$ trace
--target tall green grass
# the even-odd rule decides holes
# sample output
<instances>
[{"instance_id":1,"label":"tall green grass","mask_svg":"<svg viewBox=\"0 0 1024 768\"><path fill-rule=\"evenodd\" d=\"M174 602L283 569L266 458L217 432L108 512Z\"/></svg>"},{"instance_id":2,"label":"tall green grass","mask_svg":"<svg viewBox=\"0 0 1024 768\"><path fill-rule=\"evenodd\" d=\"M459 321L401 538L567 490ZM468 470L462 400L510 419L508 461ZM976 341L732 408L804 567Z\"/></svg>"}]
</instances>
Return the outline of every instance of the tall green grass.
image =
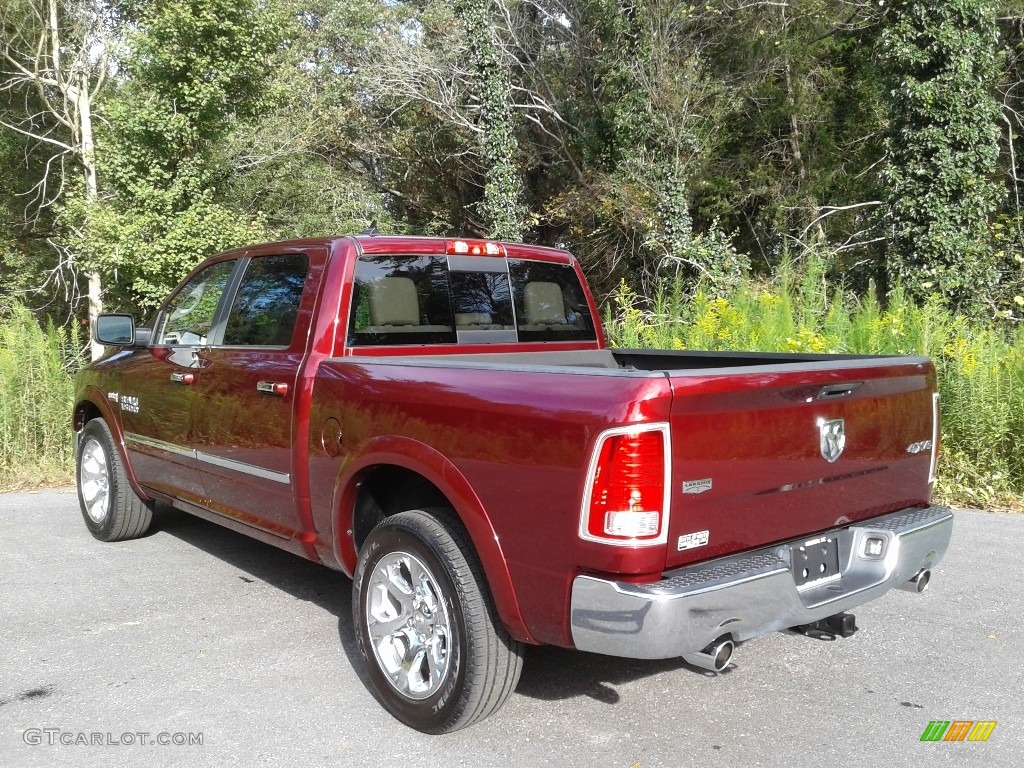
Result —
<instances>
[{"instance_id":1,"label":"tall green grass","mask_svg":"<svg viewBox=\"0 0 1024 768\"><path fill-rule=\"evenodd\" d=\"M993 508L1023 508L1024 490L1024 355L1024 333L1020 329L972 323L950 311L936 301L917 306L896 290L884 310L873 296L862 298L828 286L821 263L811 260L801 272L783 268L771 281L747 281L724 297L701 291L689 295L680 283L668 281L649 299L643 299L622 285L605 319L610 342L619 347L843 353L927 354L935 363L942 401L941 448L937 496L946 503Z\"/></svg>"},{"instance_id":2,"label":"tall green grass","mask_svg":"<svg viewBox=\"0 0 1024 768\"><path fill-rule=\"evenodd\" d=\"M0 310L0 490L71 482L73 458L71 419L74 372L82 362L77 340L69 330L48 325L43 329L32 314L24 308L17 305Z\"/></svg>"},{"instance_id":3,"label":"tall green grass","mask_svg":"<svg viewBox=\"0 0 1024 768\"><path fill-rule=\"evenodd\" d=\"M725 350L730 349L805 352L926 354L935 361L943 405L941 454L937 495L947 503L995 508L1024 508L1024 397L1024 331L995 325L972 324L936 302L918 307L896 290L884 310L873 297L859 298L828 286L821 266L812 260L801 272L783 269L771 281L747 281L724 297L707 292L687 293L680 282L666 282L653 298L642 299L623 285L608 308L606 326L611 343L621 347ZM0 489L71 481L73 457L70 419L74 372L83 362L77 337L66 329L40 326L31 313L18 306L0 310Z\"/></svg>"}]
</instances>

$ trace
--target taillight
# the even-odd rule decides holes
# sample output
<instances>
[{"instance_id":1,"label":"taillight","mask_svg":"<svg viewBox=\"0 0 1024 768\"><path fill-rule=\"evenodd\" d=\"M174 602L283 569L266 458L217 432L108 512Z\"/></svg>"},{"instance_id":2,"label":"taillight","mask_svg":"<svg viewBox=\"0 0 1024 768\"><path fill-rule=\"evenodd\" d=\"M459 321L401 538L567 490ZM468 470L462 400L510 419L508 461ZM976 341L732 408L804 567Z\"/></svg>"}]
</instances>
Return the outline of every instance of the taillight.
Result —
<instances>
[{"instance_id":1,"label":"taillight","mask_svg":"<svg viewBox=\"0 0 1024 768\"><path fill-rule=\"evenodd\" d=\"M586 491L584 495L579 534L583 539L616 545L638 546L664 543L667 539L669 499L669 428L666 423L606 430L598 439L591 460Z\"/></svg>"}]
</instances>

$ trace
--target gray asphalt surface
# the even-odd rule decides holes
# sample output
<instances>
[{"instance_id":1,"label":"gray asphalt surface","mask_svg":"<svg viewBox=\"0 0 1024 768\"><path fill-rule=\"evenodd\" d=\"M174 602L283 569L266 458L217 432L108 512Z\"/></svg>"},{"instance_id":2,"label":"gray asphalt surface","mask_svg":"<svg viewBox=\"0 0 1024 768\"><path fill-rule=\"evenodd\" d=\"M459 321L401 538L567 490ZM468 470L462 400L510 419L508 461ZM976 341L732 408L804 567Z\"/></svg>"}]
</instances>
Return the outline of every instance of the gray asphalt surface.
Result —
<instances>
[{"instance_id":1,"label":"gray asphalt surface","mask_svg":"<svg viewBox=\"0 0 1024 768\"><path fill-rule=\"evenodd\" d=\"M772 635L741 645L727 674L709 677L676 661L638 662L548 648L530 649L520 687L502 711L476 727L443 737L427 737L403 727L380 708L364 685L350 626L350 581L338 574L191 516L161 510L151 535L133 542L102 544L86 533L72 489L0 495L0 766L285 766L565 766L625 768L667 766L1024 766L1024 694L1021 555L1024 550L1024 517L971 511L958 513L953 545L924 596L896 591L856 612L861 631L851 638L829 642L786 633ZM989 742L922 743L919 739L930 720L998 720Z\"/></svg>"}]
</instances>

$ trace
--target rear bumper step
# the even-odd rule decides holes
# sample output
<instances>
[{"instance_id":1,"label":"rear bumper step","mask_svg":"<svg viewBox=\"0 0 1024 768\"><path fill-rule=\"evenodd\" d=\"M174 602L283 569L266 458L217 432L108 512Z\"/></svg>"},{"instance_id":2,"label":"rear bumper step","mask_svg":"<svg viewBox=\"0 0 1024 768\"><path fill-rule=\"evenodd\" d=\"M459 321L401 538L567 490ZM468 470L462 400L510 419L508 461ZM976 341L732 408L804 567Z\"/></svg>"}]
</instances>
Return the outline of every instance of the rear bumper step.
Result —
<instances>
[{"instance_id":1,"label":"rear bumper step","mask_svg":"<svg viewBox=\"0 0 1024 768\"><path fill-rule=\"evenodd\" d=\"M671 571L660 581L649 584L634 584L581 575L574 580L571 599L571 628L574 644L581 650L628 658L669 658L696 653L725 636L739 642L774 631L814 623L853 608L918 578L939 563L949 546L954 516L947 507L933 506L903 510L829 532L838 547L840 577L798 587L791 563L791 550L807 542L803 539Z\"/></svg>"}]
</instances>

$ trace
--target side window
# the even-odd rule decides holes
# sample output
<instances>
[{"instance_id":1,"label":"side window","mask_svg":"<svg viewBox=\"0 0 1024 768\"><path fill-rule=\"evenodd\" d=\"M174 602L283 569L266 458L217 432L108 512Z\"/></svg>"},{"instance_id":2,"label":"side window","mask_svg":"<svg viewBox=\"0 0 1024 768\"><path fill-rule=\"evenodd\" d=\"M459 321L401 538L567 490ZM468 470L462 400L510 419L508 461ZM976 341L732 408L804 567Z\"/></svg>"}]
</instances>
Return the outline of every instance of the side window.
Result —
<instances>
[{"instance_id":1,"label":"side window","mask_svg":"<svg viewBox=\"0 0 1024 768\"><path fill-rule=\"evenodd\" d=\"M254 257L247 267L229 314L222 344L229 346L287 346L291 343L308 270L308 258L300 254Z\"/></svg>"},{"instance_id":2,"label":"side window","mask_svg":"<svg viewBox=\"0 0 1024 768\"><path fill-rule=\"evenodd\" d=\"M235 260L213 264L197 274L176 293L162 313L154 340L154 345L175 346L195 346L207 344L219 302L235 267Z\"/></svg>"}]
</instances>

